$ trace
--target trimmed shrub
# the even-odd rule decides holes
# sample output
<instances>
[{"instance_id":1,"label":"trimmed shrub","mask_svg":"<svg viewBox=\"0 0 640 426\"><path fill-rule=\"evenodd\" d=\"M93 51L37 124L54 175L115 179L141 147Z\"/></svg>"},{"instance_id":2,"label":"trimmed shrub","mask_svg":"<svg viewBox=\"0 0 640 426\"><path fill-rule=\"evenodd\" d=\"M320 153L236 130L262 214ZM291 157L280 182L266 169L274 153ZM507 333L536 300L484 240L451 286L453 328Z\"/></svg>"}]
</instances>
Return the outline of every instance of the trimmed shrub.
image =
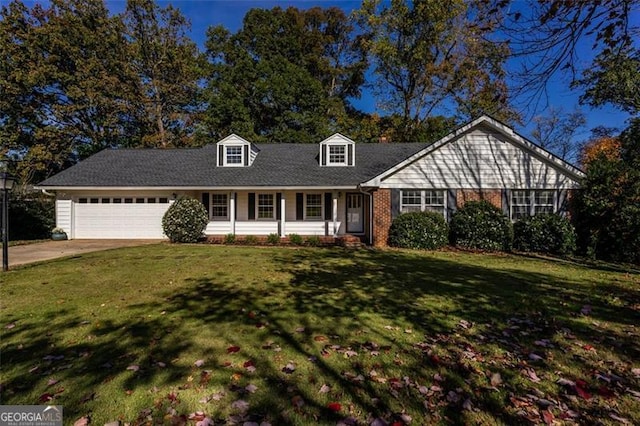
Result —
<instances>
[{"instance_id":1,"label":"trimmed shrub","mask_svg":"<svg viewBox=\"0 0 640 426\"><path fill-rule=\"evenodd\" d=\"M206 210L201 202L192 198L185 197L177 200L170 206L164 215L162 221L162 225L165 235L169 238L171 242L186 243L197 242L202 235L205 228L208 222L208 215Z\"/></svg>"},{"instance_id":2,"label":"trimmed shrub","mask_svg":"<svg viewBox=\"0 0 640 426\"><path fill-rule=\"evenodd\" d=\"M293 233L288 235L289 240L292 244L297 245L302 245L304 241L302 237L300 235Z\"/></svg>"},{"instance_id":3,"label":"trimmed shrub","mask_svg":"<svg viewBox=\"0 0 640 426\"><path fill-rule=\"evenodd\" d=\"M310 246L315 247L319 246L321 243L321 241L319 237L315 235L311 235L311 236L306 237L305 241L306 245Z\"/></svg>"},{"instance_id":4,"label":"trimmed shrub","mask_svg":"<svg viewBox=\"0 0 640 426\"><path fill-rule=\"evenodd\" d=\"M256 236L252 235L248 235L243 239L244 244L251 245L257 245L258 241L258 239Z\"/></svg>"},{"instance_id":5,"label":"trimmed shrub","mask_svg":"<svg viewBox=\"0 0 640 426\"><path fill-rule=\"evenodd\" d=\"M452 244L467 248L496 251L497 250L510 251L513 239L513 226L510 220L499 209L485 200L468 202L453 214L450 225L450 240Z\"/></svg>"},{"instance_id":6,"label":"trimmed shrub","mask_svg":"<svg viewBox=\"0 0 640 426\"><path fill-rule=\"evenodd\" d=\"M434 212L410 212L399 215L393 221L389 233L389 245L404 248L432 250L440 248L446 245L448 241L448 226L444 218L441 214Z\"/></svg>"},{"instance_id":7,"label":"trimmed shrub","mask_svg":"<svg viewBox=\"0 0 640 426\"><path fill-rule=\"evenodd\" d=\"M280 243L280 236L276 233L272 233L267 236L267 243L270 244L276 245Z\"/></svg>"},{"instance_id":8,"label":"trimmed shrub","mask_svg":"<svg viewBox=\"0 0 640 426\"><path fill-rule=\"evenodd\" d=\"M554 214L541 214L524 218L518 221L514 225L514 249L526 252L536 252L563 255L570 254L574 252L576 248L576 235L574 227L567 218Z\"/></svg>"},{"instance_id":9,"label":"trimmed shrub","mask_svg":"<svg viewBox=\"0 0 640 426\"><path fill-rule=\"evenodd\" d=\"M11 241L23 240L46 239L50 238L51 229L55 226L55 202L53 198L37 193L29 193L25 194L16 190L9 195L9 232L8 239Z\"/></svg>"},{"instance_id":10,"label":"trimmed shrub","mask_svg":"<svg viewBox=\"0 0 640 426\"><path fill-rule=\"evenodd\" d=\"M232 233L228 233L230 234L226 234L224 238L224 244L234 244L236 241L236 235Z\"/></svg>"}]
</instances>

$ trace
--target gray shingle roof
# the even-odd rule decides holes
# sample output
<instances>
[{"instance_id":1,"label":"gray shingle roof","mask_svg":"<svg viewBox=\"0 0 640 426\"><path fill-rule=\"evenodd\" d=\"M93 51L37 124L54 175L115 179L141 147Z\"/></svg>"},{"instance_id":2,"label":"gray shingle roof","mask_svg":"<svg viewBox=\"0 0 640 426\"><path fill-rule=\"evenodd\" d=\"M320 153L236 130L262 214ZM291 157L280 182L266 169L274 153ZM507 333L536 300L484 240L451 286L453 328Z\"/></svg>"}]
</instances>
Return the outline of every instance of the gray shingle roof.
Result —
<instances>
[{"instance_id":1,"label":"gray shingle roof","mask_svg":"<svg viewBox=\"0 0 640 426\"><path fill-rule=\"evenodd\" d=\"M79 186L118 187L244 187L267 186L279 187L314 186L324 187L339 186L355 186L376 176L425 147L424 142L403 144L355 144L355 167L321 167L318 162L319 145L315 144L256 144L260 151L252 165L247 167L216 167L216 145L209 145L202 148L182 149L111 149L102 151L40 183L39 187L75 187Z\"/></svg>"}]
</instances>

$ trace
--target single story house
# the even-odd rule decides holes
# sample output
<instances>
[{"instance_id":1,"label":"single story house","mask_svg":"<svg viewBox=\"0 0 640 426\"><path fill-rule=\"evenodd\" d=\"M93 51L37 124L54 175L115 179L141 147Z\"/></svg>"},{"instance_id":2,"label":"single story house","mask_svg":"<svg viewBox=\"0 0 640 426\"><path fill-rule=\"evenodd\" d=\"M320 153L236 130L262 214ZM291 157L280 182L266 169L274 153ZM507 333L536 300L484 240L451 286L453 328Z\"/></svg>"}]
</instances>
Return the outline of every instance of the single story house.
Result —
<instances>
[{"instance_id":1,"label":"single story house","mask_svg":"<svg viewBox=\"0 0 640 426\"><path fill-rule=\"evenodd\" d=\"M73 239L133 238L164 238L160 219L176 197L189 196L202 200L210 219L205 231L207 236L288 234L327 236L356 235L367 244L386 246L389 228L394 217L404 212L429 210L440 212L447 218L466 201L485 199L502 209L513 220L540 212L565 212L570 191L578 188L583 172L521 136L504 124L488 116L481 116L434 143L399 143L359 144L338 133L316 144L255 144L233 134L215 144L189 149L110 149L102 151L39 184L39 188L56 191L56 223Z\"/></svg>"}]
</instances>

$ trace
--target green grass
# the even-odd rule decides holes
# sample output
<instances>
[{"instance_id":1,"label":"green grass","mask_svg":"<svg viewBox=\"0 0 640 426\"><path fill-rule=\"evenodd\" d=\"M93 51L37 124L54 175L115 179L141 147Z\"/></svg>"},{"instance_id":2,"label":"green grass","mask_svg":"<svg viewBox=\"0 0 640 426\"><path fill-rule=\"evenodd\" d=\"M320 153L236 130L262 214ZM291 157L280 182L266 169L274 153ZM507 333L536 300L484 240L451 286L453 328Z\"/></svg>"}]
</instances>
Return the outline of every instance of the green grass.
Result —
<instances>
[{"instance_id":1,"label":"green grass","mask_svg":"<svg viewBox=\"0 0 640 426\"><path fill-rule=\"evenodd\" d=\"M443 252L381 251L329 249L263 248L162 244L95 253L16 269L0 276L0 326L1 404L38 404L46 400L64 406L66 424L88 415L95 425L117 420L134 424L167 423L200 411L219 424L248 421L282 424L332 424L350 417L365 425L378 418L399 424L410 415L413 424L542 424L546 415L583 424L617 423L616 417L640 425L640 275L520 256ZM556 383L561 379L580 381L576 386Z\"/></svg>"}]
</instances>

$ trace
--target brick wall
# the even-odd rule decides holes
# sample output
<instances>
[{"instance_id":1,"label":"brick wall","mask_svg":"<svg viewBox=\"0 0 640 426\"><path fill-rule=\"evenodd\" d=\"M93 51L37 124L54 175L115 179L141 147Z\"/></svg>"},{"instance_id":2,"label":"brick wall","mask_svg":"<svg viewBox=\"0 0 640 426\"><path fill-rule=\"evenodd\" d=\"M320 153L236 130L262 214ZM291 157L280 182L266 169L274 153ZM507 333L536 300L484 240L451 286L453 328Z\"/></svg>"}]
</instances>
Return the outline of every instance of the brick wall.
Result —
<instances>
[{"instance_id":1,"label":"brick wall","mask_svg":"<svg viewBox=\"0 0 640 426\"><path fill-rule=\"evenodd\" d=\"M474 189L459 189L456 193L456 203L458 208L462 207L466 202L473 201L478 201L485 200L498 208L502 209L502 191L499 189L490 189L486 190Z\"/></svg>"},{"instance_id":2,"label":"brick wall","mask_svg":"<svg viewBox=\"0 0 640 426\"><path fill-rule=\"evenodd\" d=\"M387 241L392 220L391 199L391 189L379 189L373 193L373 245L377 247L382 247L387 246Z\"/></svg>"}]
</instances>

